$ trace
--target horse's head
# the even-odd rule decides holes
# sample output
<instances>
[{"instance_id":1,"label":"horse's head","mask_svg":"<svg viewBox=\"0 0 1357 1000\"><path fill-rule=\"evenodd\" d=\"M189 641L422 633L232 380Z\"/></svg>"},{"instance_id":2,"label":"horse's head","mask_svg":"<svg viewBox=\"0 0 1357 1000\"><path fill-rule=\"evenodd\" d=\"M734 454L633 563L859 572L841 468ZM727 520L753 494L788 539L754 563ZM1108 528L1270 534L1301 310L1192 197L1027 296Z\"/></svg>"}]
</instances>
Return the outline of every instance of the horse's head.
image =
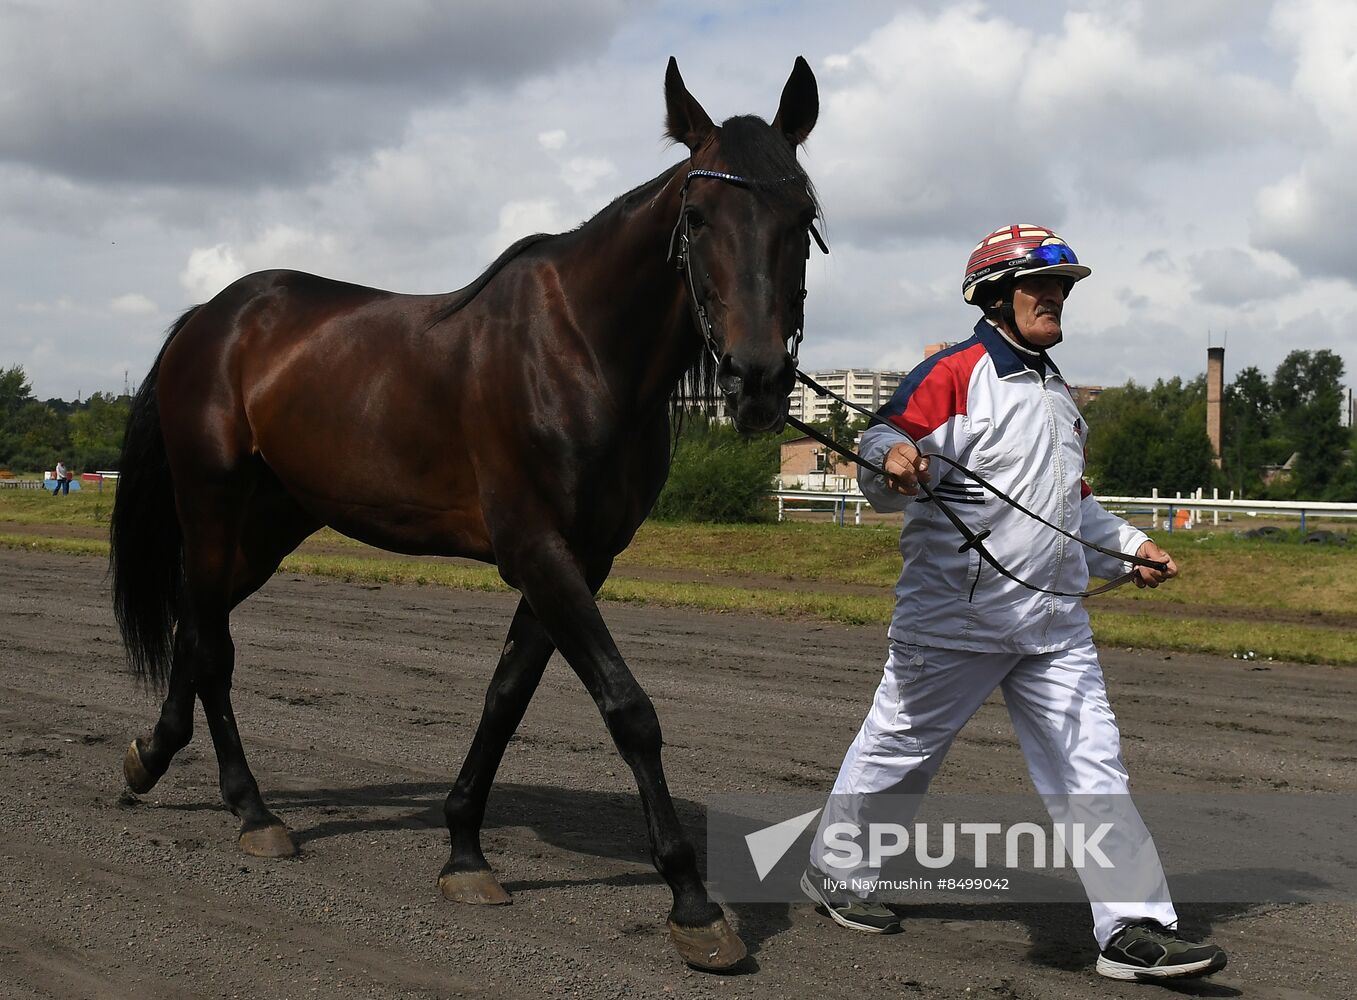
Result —
<instances>
[{"instance_id":1,"label":"horse's head","mask_svg":"<svg viewBox=\"0 0 1357 1000\"><path fill-rule=\"evenodd\" d=\"M728 401L737 428L754 433L781 428L796 370L793 353L802 322L805 271L811 226L819 210L809 180L796 159L796 148L808 137L818 117L818 92L814 76L806 61L798 56L771 125L754 116L731 117L718 128L686 88L673 58L666 73L667 134L690 149L691 160L679 170L686 179L683 205L675 234L675 253L686 272L697 321L717 359L716 381Z\"/></svg>"}]
</instances>

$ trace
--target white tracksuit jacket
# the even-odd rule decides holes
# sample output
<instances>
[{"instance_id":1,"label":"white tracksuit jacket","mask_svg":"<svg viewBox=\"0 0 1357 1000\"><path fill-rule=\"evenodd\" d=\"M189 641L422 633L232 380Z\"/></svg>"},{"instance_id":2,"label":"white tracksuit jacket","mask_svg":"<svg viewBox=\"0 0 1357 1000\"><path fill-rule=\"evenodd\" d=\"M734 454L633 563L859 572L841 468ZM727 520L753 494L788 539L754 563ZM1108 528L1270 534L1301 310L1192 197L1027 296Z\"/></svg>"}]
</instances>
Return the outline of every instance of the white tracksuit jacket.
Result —
<instances>
[{"instance_id":1,"label":"white tracksuit jacket","mask_svg":"<svg viewBox=\"0 0 1357 1000\"><path fill-rule=\"evenodd\" d=\"M925 453L936 452L963 463L1032 510L1085 540L1133 554L1148 536L1102 508L1083 481L1085 426L1063 380L1050 361L1043 379L998 329L982 318L971 338L930 357L911 372L879 414L893 426L873 425L861 439L861 455L879 466L891 446L908 437ZM926 496L906 497L888 490L882 477L860 468L857 480L876 511L906 511L900 546L904 560L890 632L892 640L954 649L1040 653L1066 649L1091 639L1089 620L1080 600L1036 593L1000 576L973 551L957 552L965 539ZM974 531L992 530L985 545L1015 575L1049 589L1076 592L1087 589L1090 570L1109 578L1128 571L1128 564L1090 551L1013 509L945 463L932 461L930 485Z\"/></svg>"}]
</instances>

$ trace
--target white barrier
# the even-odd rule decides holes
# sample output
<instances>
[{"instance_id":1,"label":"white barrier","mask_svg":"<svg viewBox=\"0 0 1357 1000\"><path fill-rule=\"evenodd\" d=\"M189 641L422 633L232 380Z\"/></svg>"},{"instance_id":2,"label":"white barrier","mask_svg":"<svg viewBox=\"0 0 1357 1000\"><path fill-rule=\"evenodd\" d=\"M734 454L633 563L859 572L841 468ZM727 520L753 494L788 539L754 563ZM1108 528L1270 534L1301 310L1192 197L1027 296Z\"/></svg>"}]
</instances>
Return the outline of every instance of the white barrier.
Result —
<instances>
[{"instance_id":1,"label":"white barrier","mask_svg":"<svg viewBox=\"0 0 1357 1000\"><path fill-rule=\"evenodd\" d=\"M776 497L778 506L778 522L785 520L785 502L788 500L833 503L832 507L822 510L834 514L835 523L844 525L847 506L851 503L855 508L854 524L860 525L863 506L869 503L860 491L843 491L839 492L810 490L778 490L770 492L770 496Z\"/></svg>"},{"instance_id":2,"label":"white barrier","mask_svg":"<svg viewBox=\"0 0 1357 1000\"><path fill-rule=\"evenodd\" d=\"M1106 507L1117 511L1149 513L1157 529L1162 511L1168 531L1174 530L1174 513L1178 511L1192 512L1191 525L1201 513L1214 513L1213 523L1219 524L1219 512L1240 513L1248 516L1267 515L1299 518L1301 531L1305 530L1307 517L1342 518L1357 518L1357 504L1302 500L1282 501L1223 499L1214 491L1212 497L1206 497L1202 489L1184 498L1180 493L1174 497L1161 496L1156 489L1150 497L1100 496L1096 498ZM868 502L860 491L776 490L769 494L778 500L778 521L784 520L785 501L818 501L832 504L828 511L834 513L836 522L843 525L847 507L851 504L855 509L854 524L861 524L862 506Z\"/></svg>"}]
</instances>

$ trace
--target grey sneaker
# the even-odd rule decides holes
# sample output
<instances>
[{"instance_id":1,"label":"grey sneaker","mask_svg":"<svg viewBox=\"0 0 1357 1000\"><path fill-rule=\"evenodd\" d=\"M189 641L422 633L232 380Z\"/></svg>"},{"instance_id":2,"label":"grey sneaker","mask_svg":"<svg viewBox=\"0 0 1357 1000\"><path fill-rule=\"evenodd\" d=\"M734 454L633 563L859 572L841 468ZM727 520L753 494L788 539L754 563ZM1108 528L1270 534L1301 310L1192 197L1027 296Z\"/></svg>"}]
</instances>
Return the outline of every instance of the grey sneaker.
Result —
<instances>
[{"instance_id":1,"label":"grey sneaker","mask_svg":"<svg viewBox=\"0 0 1357 1000\"><path fill-rule=\"evenodd\" d=\"M1102 976L1113 979L1151 981L1172 978L1195 978L1210 975L1226 968L1227 954L1216 945L1191 942L1155 921L1147 920L1124 927L1111 940L1098 959L1095 970Z\"/></svg>"},{"instance_id":2,"label":"grey sneaker","mask_svg":"<svg viewBox=\"0 0 1357 1000\"><path fill-rule=\"evenodd\" d=\"M863 932L877 934L898 932L901 928L899 919L894 912L885 906L846 892L835 891L832 887L835 880L810 865L801 876L800 885L806 896L823 908L834 921L844 927Z\"/></svg>"}]
</instances>

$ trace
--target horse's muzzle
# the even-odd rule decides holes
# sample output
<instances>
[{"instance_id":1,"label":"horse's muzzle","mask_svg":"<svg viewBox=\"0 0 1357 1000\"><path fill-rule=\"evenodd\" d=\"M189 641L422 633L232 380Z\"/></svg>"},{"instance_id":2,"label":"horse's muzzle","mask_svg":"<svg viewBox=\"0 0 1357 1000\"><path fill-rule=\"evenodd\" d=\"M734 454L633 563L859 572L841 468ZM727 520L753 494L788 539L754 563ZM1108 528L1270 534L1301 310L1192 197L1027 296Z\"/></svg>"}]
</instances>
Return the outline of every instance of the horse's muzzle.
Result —
<instances>
[{"instance_id":1,"label":"horse's muzzle","mask_svg":"<svg viewBox=\"0 0 1357 1000\"><path fill-rule=\"evenodd\" d=\"M786 352L771 364L743 361L732 353L724 354L718 366L716 381L727 402L727 412L732 418L737 429L745 433L768 433L780 430L787 416L790 391L794 383L795 363Z\"/></svg>"}]
</instances>

